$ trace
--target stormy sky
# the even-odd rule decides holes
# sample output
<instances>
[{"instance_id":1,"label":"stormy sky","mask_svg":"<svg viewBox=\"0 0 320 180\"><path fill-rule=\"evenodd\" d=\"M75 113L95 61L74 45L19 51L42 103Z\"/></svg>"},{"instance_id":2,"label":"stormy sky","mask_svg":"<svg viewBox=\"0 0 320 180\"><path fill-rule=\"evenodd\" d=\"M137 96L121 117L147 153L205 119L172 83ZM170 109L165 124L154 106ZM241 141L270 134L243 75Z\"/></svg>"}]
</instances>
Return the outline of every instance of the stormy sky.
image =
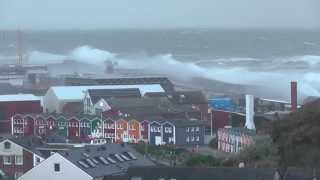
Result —
<instances>
[{"instance_id":1,"label":"stormy sky","mask_svg":"<svg viewBox=\"0 0 320 180\"><path fill-rule=\"evenodd\" d=\"M54 29L106 29L129 28L177 28L186 27L235 28L300 28L307 29L320 28L320 0L0 0L0 28L5 29L19 28L39 30Z\"/></svg>"}]
</instances>

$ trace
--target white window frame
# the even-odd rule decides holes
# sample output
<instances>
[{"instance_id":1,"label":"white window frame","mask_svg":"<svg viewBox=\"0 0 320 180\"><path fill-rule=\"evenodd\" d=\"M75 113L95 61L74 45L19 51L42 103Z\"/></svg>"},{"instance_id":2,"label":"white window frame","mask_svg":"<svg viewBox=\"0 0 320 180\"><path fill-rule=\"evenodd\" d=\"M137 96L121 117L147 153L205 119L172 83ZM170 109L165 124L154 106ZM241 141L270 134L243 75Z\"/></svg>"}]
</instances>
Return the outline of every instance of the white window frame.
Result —
<instances>
[{"instance_id":1,"label":"white window frame","mask_svg":"<svg viewBox=\"0 0 320 180\"><path fill-rule=\"evenodd\" d=\"M189 127L187 127L186 130L186 132L189 132Z\"/></svg>"},{"instance_id":2,"label":"white window frame","mask_svg":"<svg viewBox=\"0 0 320 180\"><path fill-rule=\"evenodd\" d=\"M11 165L12 163L12 156L3 156L3 164L6 165ZM8 158L8 159L7 160L7 158Z\"/></svg>"},{"instance_id":3,"label":"white window frame","mask_svg":"<svg viewBox=\"0 0 320 180\"><path fill-rule=\"evenodd\" d=\"M18 165L23 165L23 156L15 156L15 164ZM19 163L18 161L19 157L20 158L21 158Z\"/></svg>"},{"instance_id":4,"label":"white window frame","mask_svg":"<svg viewBox=\"0 0 320 180\"><path fill-rule=\"evenodd\" d=\"M200 128L198 127L196 127L196 132L199 132L200 130Z\"/></svg>"},{"instance_id":5,"label":"white window frame","mask_svg":"<svg viewBox=\"0 0 320 180\"><path fill-rule=\"evenodd\" d=\"M186 142L190 142L190 139L188 135L186 138Z\"/></svg>"}]
</instances>

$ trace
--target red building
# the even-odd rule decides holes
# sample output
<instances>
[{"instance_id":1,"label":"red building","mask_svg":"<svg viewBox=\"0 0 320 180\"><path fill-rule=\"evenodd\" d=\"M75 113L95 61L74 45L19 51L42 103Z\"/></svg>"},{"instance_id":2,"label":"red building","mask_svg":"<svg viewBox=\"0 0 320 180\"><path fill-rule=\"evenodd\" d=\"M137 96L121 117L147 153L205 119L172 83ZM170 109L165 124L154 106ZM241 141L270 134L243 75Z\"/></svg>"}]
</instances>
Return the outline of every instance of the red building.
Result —
<instances>
[{"instance_id":1,"label":"red building","mask_svg":"<svg viewBox=\"0 0 320 180\"><path fill-rule=\"evenodd\" d=\"M80 128L80 121L77 119L79 118L73 117L69 119L68 128L68 136L70 139L79 138L80 136L80 132L79 134Z\"/></svg>"},{"instance_id":2,"label":"red building","mask_svg":"<svg viewBox=\"0 0 320 180\"><path fill-rule=\"evenodd\" d=\"M212 110L212 127L214 131L218 130L220 128L225 128L223 127L228 126L230 125L230 121L231 113L227 111L217 110Z\"/></svg>"},{"instance_id":3,"label":"red building","mask_svg":"<svg viewBox=\"0 0 320 180\"><path fill-rule=\"evenodd\" d=\"M145 120L141 122L140 125L140 132L141 138L144 142L148 142L149 140L149 121Z\"/></svg>"},{"instance_id":4,"label":"red building","mask_svg":"<svg viewBox=\"0 0 320 180\"><path fill-rule=\"evenodd\" d=\"M15 95L0 95L0 133L10 133L11 129L11 117L16 114L34 113L38 113L42 112L41 104L40 102L40 98L30 94L19 94Z\"/></svg>"}]
</instances>

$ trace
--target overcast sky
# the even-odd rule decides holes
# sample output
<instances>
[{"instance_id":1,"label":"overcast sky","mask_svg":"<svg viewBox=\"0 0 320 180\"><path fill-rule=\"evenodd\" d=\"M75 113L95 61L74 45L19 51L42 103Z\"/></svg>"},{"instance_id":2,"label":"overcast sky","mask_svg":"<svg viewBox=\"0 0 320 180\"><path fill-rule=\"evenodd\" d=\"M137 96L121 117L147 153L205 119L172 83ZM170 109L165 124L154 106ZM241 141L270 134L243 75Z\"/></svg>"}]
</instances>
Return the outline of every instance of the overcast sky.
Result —
<instances>
[{"instance_id":1,"label":"overcast sky","mask_svg":"<svg viewBox=\"0 0 320 180\"><path fill-rule=\"evenodd\" d=\"M38 30L41 29L106 29L129 28L168 28L191 27L233 28L320 28L320 0L0 0L0 28L5 29L17 28Z\"/></svg>"}]
</instances>

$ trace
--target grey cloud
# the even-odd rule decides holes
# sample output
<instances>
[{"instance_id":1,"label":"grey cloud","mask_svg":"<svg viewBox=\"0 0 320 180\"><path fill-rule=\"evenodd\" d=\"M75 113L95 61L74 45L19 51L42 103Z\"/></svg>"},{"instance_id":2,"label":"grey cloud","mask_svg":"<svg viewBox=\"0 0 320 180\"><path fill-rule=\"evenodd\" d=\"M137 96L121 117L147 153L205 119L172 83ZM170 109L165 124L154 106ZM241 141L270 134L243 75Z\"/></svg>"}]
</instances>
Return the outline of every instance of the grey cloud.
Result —
<instances>
[{"instance_id":1,"label":"grey cloud","mask_svg":"<svg viewBox=\"0 0 320 180\"><path fill-rule=\"evenodd\" d=\"M125 28L164 28L187 27L204 27L227 28L313 28L320 27L320 2L317 0L160 0L156 1L146 0L97 0L91 1L79 0L0 0L0 28L15 28L20 27L28 29L102 29Z\"/></svg>"}]
</instances>

